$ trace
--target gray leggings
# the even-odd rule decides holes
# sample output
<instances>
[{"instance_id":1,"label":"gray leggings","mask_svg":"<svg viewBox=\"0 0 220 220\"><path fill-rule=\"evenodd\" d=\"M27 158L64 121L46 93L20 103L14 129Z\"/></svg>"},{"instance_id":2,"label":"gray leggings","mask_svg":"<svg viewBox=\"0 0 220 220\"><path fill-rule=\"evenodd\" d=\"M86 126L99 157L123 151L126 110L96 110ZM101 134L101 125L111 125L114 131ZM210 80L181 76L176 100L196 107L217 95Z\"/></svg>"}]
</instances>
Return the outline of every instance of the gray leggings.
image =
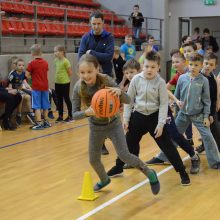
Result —
<instances>
[{"instance_id":1,"label":"gray leggings","mask_svg":"<svg viewBox=\"0 0 220 220\"><path fill-rule=\"evenodd\" d=\"M101 149L104 142L106 138L110 138L114 146L118 156L123 162L128 164L138 169L142 172L147 176L149 169L143 161L142 161L136 156L132 154L128 151L128 149L123 129L122 124L119 117L117 119L107 125L96 125L91 122L90 123L89 149L89 157L91 166L93 167L102 182L106 182L109 178L101 161Z\"/></svg>"}]
</instances>

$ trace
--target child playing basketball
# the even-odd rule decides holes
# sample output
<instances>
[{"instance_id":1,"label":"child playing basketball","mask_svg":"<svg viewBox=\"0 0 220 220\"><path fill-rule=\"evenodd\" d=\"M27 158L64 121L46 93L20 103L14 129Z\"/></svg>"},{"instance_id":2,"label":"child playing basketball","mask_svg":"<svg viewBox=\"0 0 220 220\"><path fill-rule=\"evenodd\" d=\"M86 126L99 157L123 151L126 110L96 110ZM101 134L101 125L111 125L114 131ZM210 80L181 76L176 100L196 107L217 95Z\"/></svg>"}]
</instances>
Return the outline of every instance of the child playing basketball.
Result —
<instances>
[{"instance_id":1,"label":"child playing basketball","mask_svg":"<svg viewBox=\"0 0 220 220\"><path fill-rule=\"evenodd\" d=\"M93 55L85 54L80 58L79 63L78 70L80 79L75 85L73 91L73 97L72 101L73 105L73 118L77 120L78 119L89 117L90 136L89 141L89 155L90 163L101 180L94 187L94 191L99 191L110 183L110 179L107 174L101 161L101 148L106 138L110 138L114 145L116 151L119 157L125 162L140 170L144 175L148 177L150 182L151 188L153 194L158 194L160 189L160 184L155 171L148 168L144 162L143 162L137 157L129 153L124 135L123 128L120 119L120 115L118 114L108 118L102 118L96 117L94 111L91 107L91 100L93 96L98 90L106 87L110 87L109 89L112 95L119 96L122 103L129 103L130 100L128 96L118 88L115 82L109 77L105 75L99 73L99 64L97 60ZM85 110L81 110L81 104L84 104L87 109Z\"/></svg>"},{"instance_id":2,"label":"child playing basketball","mask_svg":"<svg viewBox=\"0 0 220 220\"><path fill-rule=\"evenodd\" d=\"M139 151L140 147L140 141L143 135L149 132L163 152L164 152L176 170L176 171L180 173L181 181L181 185L189 185L190 181L189 177L185 170L185 168L179 155L177 150L173 144L168 136L166 129L163 129L166 123L168 108L168 96L165 82L158 73L160 66L160 57L158 53L153 50L146 55L143 72L140 73L134 76L130 83L128 90L128 94L131 98L131 104L125 104L123 117L124 119L124 128L127 132L126 135L126 139L128 146L129 150L133 148L133 151ZM123 173L123 167L124 163L119 159L116 159L116 165L112 169L108 171L108 175L112 177Z\"/></svg>"},{"instance_id":3,"label":"child playing basketball","mask_svg":"<svg viewBox=\"0 0 220 220\"><path fill-rule=\"evenodd\" d=\"M51 126L47 119L48 115L48 109L50 108L48 87L48 76L47 78L48 70L48 65L47 61L42 58L41 47L39 44L35 44L29 49L31 49L31 53L34 59L29 63L26 70L26 74L27 78L32 78L32 108L35 109L36 124L30 129L35 130L40 130L42 129L51 127ZM41 108L43 111L44 120L42 124L41 122Z\"/></svg>"}]
</instances>

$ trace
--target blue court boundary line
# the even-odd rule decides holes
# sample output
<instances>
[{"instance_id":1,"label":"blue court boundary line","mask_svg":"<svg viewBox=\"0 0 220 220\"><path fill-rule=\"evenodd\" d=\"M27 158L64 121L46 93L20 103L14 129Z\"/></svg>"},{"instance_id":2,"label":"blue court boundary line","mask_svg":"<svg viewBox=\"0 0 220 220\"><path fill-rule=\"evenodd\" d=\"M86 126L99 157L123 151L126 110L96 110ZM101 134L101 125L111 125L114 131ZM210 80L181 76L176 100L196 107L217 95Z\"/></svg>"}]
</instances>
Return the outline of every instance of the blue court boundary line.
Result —
<instances>
[{"instance_id":1,"label":"blue court boundary line","mask_svg":"<svg viewBox=\"0 0 220 220\"><path fill-rule=\"evenodd\" d=\"M21 141L11 144L10 144L3 146L0 147L0 150L6 148L10 147L24 143L39 139L46 137L47 137L57 134L62 133L67 131L72 130L83 127L89 124L84 124L82 125L81 125L71 128L66 129L59 131L44 135L29 139Z\"/></svg>"}]
</instances>

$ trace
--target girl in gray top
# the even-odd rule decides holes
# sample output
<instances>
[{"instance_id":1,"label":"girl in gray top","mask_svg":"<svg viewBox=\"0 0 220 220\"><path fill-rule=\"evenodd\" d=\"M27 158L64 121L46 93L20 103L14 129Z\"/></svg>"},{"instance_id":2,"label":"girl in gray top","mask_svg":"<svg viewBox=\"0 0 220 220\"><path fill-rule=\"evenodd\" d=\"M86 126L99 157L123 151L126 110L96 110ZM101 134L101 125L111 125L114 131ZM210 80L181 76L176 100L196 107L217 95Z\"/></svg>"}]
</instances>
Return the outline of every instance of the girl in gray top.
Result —
<instances>
[{"instance_id":1,"label":"girl in gray top","mask_svg":"<svg viewBox=\"0 0 220 220\"><path fill-rule=\"evenodd\" d=\"M94 187L94 191L98 191L110 183L110 179L107 174L101 161L101 148L106 138L111 139L114 145L116 151L120 159L126 163L138 169L142 172L148 177L150 182L151 188L153 194L158 194L160 189L160 185L155 171L148 168L144 162L143 162L137 157L129 153L124 135L123 129L119 114L109 118L97 118L91 106L91 100L96 91L103 88L108 87L112 95L119 96L122 103L130 103L130 98L126 94L119 89L112 79L106 75L99 74L99 64L96 58L92 55L84 54L80 59L78 68L80 79L75 85L73 91L73 97L72 101L73 107L73 117L75 120L84 118L89 117L90 136L89 139L89 155L90 163L101 180ZM82 105L84 104L85 110L81 110Z\"/></svg>"}]
</instances>

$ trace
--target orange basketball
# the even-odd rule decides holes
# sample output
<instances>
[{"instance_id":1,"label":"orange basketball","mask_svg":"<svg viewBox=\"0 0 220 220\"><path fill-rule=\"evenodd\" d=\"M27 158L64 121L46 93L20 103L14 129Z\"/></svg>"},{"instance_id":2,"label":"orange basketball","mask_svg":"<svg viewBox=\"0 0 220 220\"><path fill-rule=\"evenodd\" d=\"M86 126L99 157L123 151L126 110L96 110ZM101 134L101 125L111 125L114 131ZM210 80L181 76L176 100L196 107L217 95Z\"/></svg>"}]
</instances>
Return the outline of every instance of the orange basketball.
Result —
<instances>
[{"instance_id":1,"label":"orange basketball","mask_svg":"<svg viewBox=\"0 0 220 220\"><path fill-rule=\"evenodd\" d=\"M93 109L95 112L96 116L101 117L110 117L114 116L118 112L120 105L120 101L118 96L114 96L109 93L109 89L102 89L98 91L93 95L93 96L91 104Z\"/></svg>"}]
</instances>

